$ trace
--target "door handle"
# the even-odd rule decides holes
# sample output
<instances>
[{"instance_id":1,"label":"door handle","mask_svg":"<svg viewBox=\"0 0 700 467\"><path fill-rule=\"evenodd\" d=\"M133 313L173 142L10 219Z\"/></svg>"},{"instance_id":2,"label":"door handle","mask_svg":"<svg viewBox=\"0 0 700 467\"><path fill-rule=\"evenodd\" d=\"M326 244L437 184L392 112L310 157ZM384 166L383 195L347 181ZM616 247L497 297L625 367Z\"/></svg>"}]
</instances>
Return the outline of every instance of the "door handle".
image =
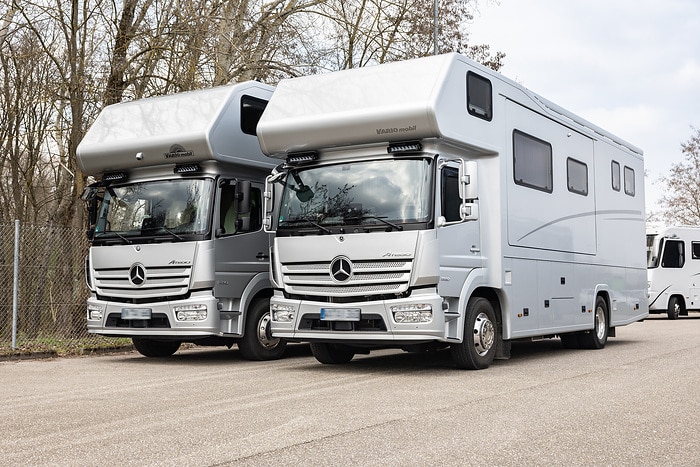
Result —
<instances>
[{"instance_id":1,"label":"door handle","mask_svg":"<svg viewBox=\"0 0 700 467\"><path fill-rule=\"evenodd\" d=\"M267 260L269 259L269 255L263 252L258 252L257 256L256 254L256 259L263 260Z\"/></svg>"},{"instance_id":2,"label":"door handle","mask_svg":"<svg viewBox=\"0 0 700 467\"><path fill-rule=\"evenodd\" d=\"M470 249L470 252L474 253L478 253L480 252L480 248L475 245L472 245Z\"/></svg>"}]
</instances>

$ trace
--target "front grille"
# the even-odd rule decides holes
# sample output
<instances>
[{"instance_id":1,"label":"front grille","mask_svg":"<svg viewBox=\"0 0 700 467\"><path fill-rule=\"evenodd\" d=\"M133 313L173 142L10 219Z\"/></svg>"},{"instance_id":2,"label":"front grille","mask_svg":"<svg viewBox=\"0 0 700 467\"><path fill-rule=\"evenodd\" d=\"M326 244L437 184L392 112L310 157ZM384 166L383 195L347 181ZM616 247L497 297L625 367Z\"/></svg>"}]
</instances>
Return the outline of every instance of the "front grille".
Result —
<instances>
[{"instance_id":1,"label":"front grille","mask_svg":"<svg viewBox=\"0 0 700 467\"><path fill-rule=\"evenodd\" d=\"M320 314L316 313L309 313L303 315L299 323L299 330L321 331L354 332L386 332L387 328L381 315L371 314L362 315L361 320L357 321L324 321L320 320Z\"/></svg>"},{"instance_id":2,"label":"front grille","mask_svg":"<svg viewBox=\"0 0 700 467\"><path fill-rule=\"evenodd\" d=\"M146 278L142 285L133 285L129 278L129 268L111 268L95 269L95 287L98 295L110 297L116 301L129 302L133 303L144 300L161 301L165 297L183 296L188 293L191 271L191 266L177 266L169 267L146 267Z\"/></svg>"},{"instance_id":3,"label":"front grille","mask_svg":"<svg viewBox=\"0 0 700 467\"><path fill-rule=\"evenodd\" d=\"M105 327L108 328L171 328L167 315L160 313L154 313L150 320L123 320L120 313L110 313L107 317Z\"/></svg>"},{"instance_id":4,"label":"front grille","mask_svg":"<svg viewBox=\"0 0 700 467\"><path fill-rule=\"evenodd\" d=\"M395 295L402 294L408 290L412 265L411 260L390 260L384 261L373 260L369 261L352 261L352 274L349 280L341 283L334 280L330 272L331 262L299 263L282 264L283 280L285 291L288 295L348 297L362 297L366 300L372 299L379 295Z\"/></svg>"}]
</instances>

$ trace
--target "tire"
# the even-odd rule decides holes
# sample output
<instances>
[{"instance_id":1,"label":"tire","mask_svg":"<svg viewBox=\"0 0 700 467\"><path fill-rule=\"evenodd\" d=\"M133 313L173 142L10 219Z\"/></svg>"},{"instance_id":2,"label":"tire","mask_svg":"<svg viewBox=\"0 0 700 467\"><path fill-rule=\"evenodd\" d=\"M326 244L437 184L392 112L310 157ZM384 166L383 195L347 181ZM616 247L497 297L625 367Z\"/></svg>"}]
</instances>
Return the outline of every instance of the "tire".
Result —
<instances>
[{"instance_id":1,"label":"tire","mask_svg":"<svg viewBox=\"0 0 700 467\"><path fill-rule=\"evenodd\" d=\"M488 368L494 359L500 337L494 310L490 302L486 298L477 297L469 300L466 311L465 320L464 338L462 344L451 344L451 352L453 360L459 369L476 370Z\"/></svg>"},{"instance_id":2,"label":"tire","mask_svg":"<svg viewBox=\"0 0 700 467\"><path fill-rule=\"evenodd\" d=\"M678 319L679 315L683 313L683 306L682 301L678 298L674 296L669 301L667 312L668 319L673 320Z\"/></svg>"},{"instance_id":3,"label":"tire","mask_svg":"<svg viewBox=\"0 0 700 467\"><path fill-rule=\"evenodd\" d=\"M321 343L311 343L310 346L312 353L318 362L325 364L343 364L348 363L353 359L355 352L349 347L341 344Z\"/></svg>"},{"instance_id":4,"label":"tire","mask_svg":"<svg viewBox=\"0 0 700 467\"><path fill-rule=\"evenodd\" d=\"M598 296L596 300L594 319L594 325L593 330L582 332L579 336L579 343L581 348L588 349L602 349L605 345L607 341L609 328L607 304L601 296Z\"/></svg>"},{"instance_id":5,"label":"tire","mask_svg":"<svg viewBox=\"0 0 700 467\"><path fill-rule=\"evenodd\" d=\"M283 354L287 344L286 340L272 337L270 329L270 320L269 299L255 300L248 309L245 324L244 334L242 338L238 340L238 346L240 354L246 359L255 361L272 360L279 359Z\"/></svg>"},{"instance_id":6,"label":"tire","mask_svg":"<svg viewBox=\"0 0 700 467\"><path fill-rule=\"evenodd\" d=\"M141 354L146 357L159 358L172 356L179 348L181 344L179 341L162 341L145 338L132 338L132 342L137 351Z\"/></svg>"}]
</instances>

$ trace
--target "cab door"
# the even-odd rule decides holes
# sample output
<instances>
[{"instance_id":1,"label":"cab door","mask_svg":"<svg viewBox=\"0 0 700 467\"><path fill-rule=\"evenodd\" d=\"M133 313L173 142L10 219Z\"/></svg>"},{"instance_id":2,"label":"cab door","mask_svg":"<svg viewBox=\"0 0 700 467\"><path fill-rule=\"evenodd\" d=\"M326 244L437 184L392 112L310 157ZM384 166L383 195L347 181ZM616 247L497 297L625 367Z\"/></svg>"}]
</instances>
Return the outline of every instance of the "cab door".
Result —
<instances>
[{"instance_id":1,"label":"cab door","mask_svg":"<svg viewBox=\"0 0 700 467\"><path fill-rule=\"evenodd\" d=\"M241 188L245 184L225 181L219 183L217 206L218 214L216 218L214 247L215 251L215 295L221 299L234 299L228 303L234 303L241 298L245 288L256 275L268 272L269 240L270 236L262 230L262 184L256 183L246 184L245 195Z\"/></svg>"},{"instance_id":2,"label":"cab door","mask_svg":"<svg viewBox=\"0 0 700 467\"><path fill-rule=\"evenodd\" d=\"M465 221L461 221L460 215L461 201L459 190L459 169L457 164L451 162L438 169L436 184L436 219L444 219L444 225L438 226L437 231L438 244L440 259L440 280L438 288L439 294L446 297L459 297L460 293L468 275L473 269L482 267L483 259L481 254L480 219Z\"/></svg>"}]
</instances>

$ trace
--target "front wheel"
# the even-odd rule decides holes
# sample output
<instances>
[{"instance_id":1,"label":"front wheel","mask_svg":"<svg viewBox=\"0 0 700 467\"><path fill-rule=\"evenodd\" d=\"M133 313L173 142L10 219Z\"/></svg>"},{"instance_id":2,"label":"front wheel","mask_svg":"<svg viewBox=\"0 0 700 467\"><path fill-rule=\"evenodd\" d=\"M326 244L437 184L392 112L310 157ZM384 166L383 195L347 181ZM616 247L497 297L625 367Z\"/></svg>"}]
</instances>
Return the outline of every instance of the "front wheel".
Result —
<instances>
[{"instance_id":1,"label":"front wheel","mask_svg":"<svg viewBox=\"0 0 700 467\"><path fill-rule=\"evenodd\" d=\"M323 343L311 343L310 346L312 353L318 362L325 364L344 364L350 362L356 353L349 347L341 344Z\"/></svg>"},{"instance_id":2,"label":"front wheel","mask_svg":"<svg viewBox=\"0 0 700 467\"><path fill-rule=\"evenodd\" d=\"M672 297L669 301L667 312L668 319L673 320L677 319L681 313L682 309L682 303L680 299L676 297Z\"/></svg>"},{"instance_id":3,"label":"front wheel","mask_svg":"<svg viewBox=\"0 0 700 467\"><path fill-rule=\"evenodd\" d=\"M270 325L271 317L269 307L269 299L264 300L258 300L252 303L247 312L244 336L238 342L239 351L245 359L258 361L279 359L283 355L287 342L283 339L271 337Z\"/></svg>"},{"instance_id":4,"label":"front wheel","mask_svg":"<svg viewBox=\"0 0 700 467\"><path fill-rule=\"evenodd\" d=\"M491 304L486 298L477 297L469 300L466 310L464 336L462 343L451 345L451 352L453 360L459 369L475 370L488 368L494 359L499 337L495 313Z\"/></svg>"},{"instance_id":5,"label":"front wheel","mask_svg":"<svg viewBox=\"0 0 700 467\"><path fill-rule=\"evenodd\" d=\"M586 331L579 335L579 341L582 348L587 349L602 349L606 344L608 336L608 320L607 305L604 299L599 296L596 300L594 319L594 328L590 331Z\"/></svg>"},{"instance_id":6,"label":"front wheel","mask_svg":"<svg viewBox=\"0 0 700 467\"><path fill-rule=\"evenodd\" d=\"M138 352L147 357L168 357L173 355L179 348L181 344L179 341L162 341L144 338L137 338L135 337L131 339L134 346Z\"/></svg>"}]
</instances>

